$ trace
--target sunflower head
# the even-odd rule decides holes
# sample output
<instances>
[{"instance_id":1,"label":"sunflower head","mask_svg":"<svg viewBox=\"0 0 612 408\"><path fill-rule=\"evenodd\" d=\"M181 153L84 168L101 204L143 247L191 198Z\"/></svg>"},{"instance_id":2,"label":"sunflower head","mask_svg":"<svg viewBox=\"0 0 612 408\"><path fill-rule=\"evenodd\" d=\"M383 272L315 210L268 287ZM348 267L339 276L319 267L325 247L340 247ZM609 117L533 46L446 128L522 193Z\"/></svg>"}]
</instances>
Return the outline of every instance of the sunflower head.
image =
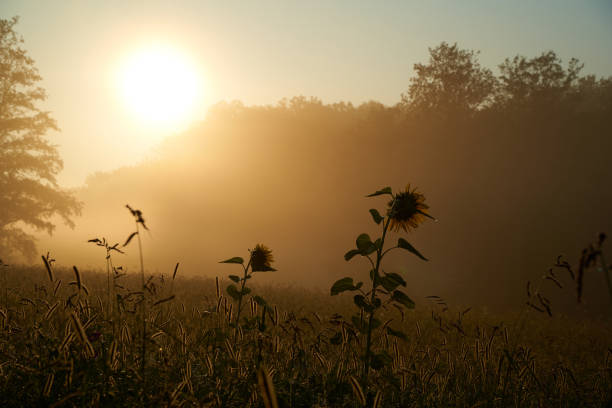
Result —
<instances>
[{"instance_id":1,"label":"sunflower head","mask_svg":"<svg viewBox=\"0 0 612 408\"><path fill-rule=\"evenodd\" d=\"M389 224L391 230L397 232L401 229L407 232L412 228L416 228L419 224L423 222L425 217L433 218L424 211L429 208L424 202L425 198L422 194L418 193L416 189L410 190L410 185L407 185L405 191L396 194L392 200L388 204L389 207L387 213L390 219Z\"/></svg>"},{"instance_id":2,"label":"sunflower head","mask_svg":"<svg viewBox=\"0 0 612 408\"><path fill-rule=\"evenodd\" d=\"M251 253L251 269L253 272L262 271L275 271L275 269L271 267L271 263L274 261L271 250L263 244L257 244L254 249Z\"/></svg>"}]
</instances>

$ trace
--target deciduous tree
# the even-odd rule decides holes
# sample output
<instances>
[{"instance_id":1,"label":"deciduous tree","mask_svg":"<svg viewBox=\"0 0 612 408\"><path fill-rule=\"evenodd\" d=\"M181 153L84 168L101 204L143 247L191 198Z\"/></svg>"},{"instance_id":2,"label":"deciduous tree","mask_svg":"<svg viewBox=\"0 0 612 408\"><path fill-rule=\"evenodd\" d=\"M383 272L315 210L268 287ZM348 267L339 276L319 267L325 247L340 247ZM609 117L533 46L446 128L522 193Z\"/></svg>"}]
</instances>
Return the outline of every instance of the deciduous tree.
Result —
<instances>
[{"instance_id":1,"label":"deciduous tree","mask_svg":"<svg viewBox=\"0 0 612 408\"><path fill-rule=\"evenodd\" d=\"M574 102L567 98L575 98L580 76L580 72L584 65L574 58L569 61L567 68L564 68L561 60L554 51L543 52L540 56L529 59L523 56L516 56L511 59L507 59L499 65L500 73L500 87L497 102L503 109L514 109L519 108L538 111L540 107L550 109L566 102Z\"/></svg>"},{"instance_id":2,"label":"deciduous tree","mask_svg":"<svg viewBox=\"0 0 612 408\"><path fill-rule=\"evenodd\" d=\"M402 95L402 104L410 110L420 112L432 112L445 116L463 115L470 114L487 105L492 99L496 84L496 80L491 71L480 66L477 56L478 52L460 49L456 44L451 45L443 42L435 48L429 48L430 55L429 64L422 64L418 63L414 65L416 76L411 79L408 91Z\"/></svg>"},{"instance_id":3,"label":"deciduous tree","mask_svg":"<svg viewBox=\"0 0 612 408\"><path fill-rule=\"evenodd\" d=\"M31 258L36 252L34 236L28 230L47 231L50 235L54 229L53 217L58 216L68 225L73 226L72 216L79 214L81 205L70 193L60 188L55 178L63 166L56 147L44 137L49 131L58 130L56 123L49 113L40 109L39 102L46 100L46 91L38 85L41 78L33 60L22 47L23 39L15 32L14 27L18 21L17 16L10 19L0 19L0 257L6 257L17 252Z\"/></svg>"}]
</instances>

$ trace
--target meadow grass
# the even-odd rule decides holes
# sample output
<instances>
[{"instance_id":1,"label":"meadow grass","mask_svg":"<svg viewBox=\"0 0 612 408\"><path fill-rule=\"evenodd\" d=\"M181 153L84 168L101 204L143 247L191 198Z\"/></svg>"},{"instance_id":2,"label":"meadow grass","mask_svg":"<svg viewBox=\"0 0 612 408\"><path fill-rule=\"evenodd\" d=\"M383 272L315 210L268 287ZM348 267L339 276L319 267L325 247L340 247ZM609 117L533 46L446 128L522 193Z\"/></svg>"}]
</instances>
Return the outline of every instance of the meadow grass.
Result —
<instances>
[{"instance_id":1,"label":"meadow grass","mask_svg":"<svg viewBox=\"0 0 612 408\"><path fill-rule=\"evenodd\" d=\"M146 276L144 297L140 292L141 276L113 272L114 294L112 309L108 304L106 273L57 268L50 262L51 273L43 267L5 267L7 285L0 309L0 396L4 406L185 406L240 407L280 406L285 407L355 407L367 404L385 407L474 406L608 406L612 397L610 325L599 321L579 321L556 316L551 318L531 310L522 314L520 325L516 315L499 315L470 310L452 310L433 301L401 313L398 309L380 310L380 320L386 324L391 321L406 334L405 340L385 333L373 338L376 348L389 354L390 363L371 371L369 384L377 398L367 402L355 381L362 373L365 336L350 320L355 308L351 299L295 288L251 285L253 293L266 298L267 309L250 299L244 304L241 325L235 326L236 303L222 289L232 281L222 276L220 280L177 276ZM146 364L142 365L142 335L141 302L146 302ZM265 387L270 387L276 401L272 401ZM141 373L144 365L146 380Z\"/></svg>"}]
</instances>

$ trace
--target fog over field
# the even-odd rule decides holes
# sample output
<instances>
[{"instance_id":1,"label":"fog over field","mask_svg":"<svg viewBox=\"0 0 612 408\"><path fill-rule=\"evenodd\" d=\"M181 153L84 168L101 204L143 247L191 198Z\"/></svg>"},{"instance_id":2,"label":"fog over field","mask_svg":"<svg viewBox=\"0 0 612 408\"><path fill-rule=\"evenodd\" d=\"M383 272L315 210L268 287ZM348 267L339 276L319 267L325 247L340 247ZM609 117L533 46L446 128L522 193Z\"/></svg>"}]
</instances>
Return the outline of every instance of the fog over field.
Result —
<instances>
[{"instance_id":1,"label":"fog over field","mask_svg":"<svg viewBox=\"0 0 612 408\"><path fill-rule=\"evenodd\" d=\"M609 208L611 169L607 164L611 145L609 130L610 86L604 81L599 85L604 95L585 93L556 106L535 100L525 108L489 108L461 117L409 113L401 106L385 106L375 101L357 106L344 103L327 105L314 98L295 97L272 106L247 106L237 103L215 105L202 122L160 144L152 158L141 164L91 176L75 194L86 204L74 230L60 227L51 239L41 238L39 249L51 251L61 264L103 268L105 255L87 240L98 236L122 244L134 227L126 203L142 210L151 232L142 234L148 270L168 274L179 261L182 274L214 277L225 274L219 260L242 253L261 241L274 249L279 271L263 278L263 282L325 288L342 275L367 270L365 261L344 262L343 256L360 232L374 232L367 209L376 207L382 212L388 200L364 196L386 185L402 190L409 183L424 195L436 222L427 221L409 235L409 241L431 260L393 258L386 268L406 273L415 298L435 294L464 305L516 306L522 303L526 281L537 281L562 253L575 265L583 248L612 226ZM126 256L118 256L116 262L134 267L138 257L129 247ZM597 291L600 276L592 276L586 283L586 291ZM602 98L607 104L590 111L594 98ZM590 298L595 310L603 305Z\"/></svg>"}]
</instances>

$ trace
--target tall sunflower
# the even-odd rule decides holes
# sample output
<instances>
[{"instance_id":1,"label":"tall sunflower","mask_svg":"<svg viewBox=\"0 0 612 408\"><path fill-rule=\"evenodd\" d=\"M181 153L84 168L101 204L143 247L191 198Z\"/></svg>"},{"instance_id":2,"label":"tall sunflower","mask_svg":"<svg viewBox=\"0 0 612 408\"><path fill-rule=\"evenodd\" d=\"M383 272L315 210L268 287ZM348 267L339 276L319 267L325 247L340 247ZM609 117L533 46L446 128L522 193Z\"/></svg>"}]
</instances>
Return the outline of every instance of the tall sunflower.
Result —
<instances>
[{"instance_id":1,"label":"tall sunflower","mask_svg":"<svg viewBox=\"0 0 612 408\"><path fill-rule=\"evenodd\" d=\"M425 199L424 195L417 192L416 189L410 190L410 185L409 183L404 191L396 194L392 200L388 204L389 207L387 213L390 219L390 229L397 232L401 229L407 232L412 228L416 228L419 224L423 222L425 217L434 218L425 212L429 207L424 203Z\"/></svg>"},{"instance_id":2,"label":"tall sunflower","mask_svg":"<svg viewBox=\"0 0 612 408\"><path fill-rule=\"evenodd\" d=\"M254 249L251 253L251 269L253 272L262 271L275 271L275 269L271 267L271 263L275 260L273 259L272 252L269 248L262 244L257 244Z\"/></svg>"}]
</instances>

